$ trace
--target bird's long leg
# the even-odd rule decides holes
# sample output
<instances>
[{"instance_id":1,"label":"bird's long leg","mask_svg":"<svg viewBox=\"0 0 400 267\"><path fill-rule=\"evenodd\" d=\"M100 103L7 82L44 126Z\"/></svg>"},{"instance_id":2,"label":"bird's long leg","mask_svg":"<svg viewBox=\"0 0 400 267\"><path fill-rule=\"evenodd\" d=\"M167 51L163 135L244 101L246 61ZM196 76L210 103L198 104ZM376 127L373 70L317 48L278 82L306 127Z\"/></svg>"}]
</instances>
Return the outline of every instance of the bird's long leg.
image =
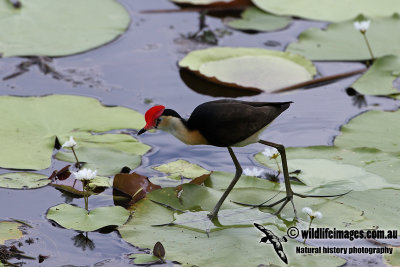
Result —
<instances>
[{"instance_id":1,"label":"bird's long leg","mask_svg":"<svg viewBox=\"0 0 400 267\"><path fill-rule=\"evenodd\" d=\"M350 192L350 191L341 194L329 195L305 195L293 192L291 188L288 169L286 156L285 149L283 145L270 142L263 140L258 140L259 143L273 147L277 149L281 156L283 172L286 192L286 197L283 198L271 204L264 205L266 202L256 205L237 203L245 206L262 207L272 207L283 202L281 206L275 214L279 214L284 207L285 207L287 203L291 202L294 210L295 216L297 219L297 214L293 199L294 195L298 196L302 198L313 197L335 197L342 196Z\"/></svg>"},{"instance_id":2,"label":"bird's long leg","mask_svg":"<svg viewBox=\"0 0 400 267\"><path fill-rule=\"evenodd\" d=\"M277 214L281 213L280 212L290 200L291 204L292 203L294 210L295 216L297 219L297 215L293 200L293 196L294 194L291 188L288 169L285 149L283 145L270 142L263 140L260 139L258 142L265 145L273 147L277 149L281 156L282 166L283 170L284 180L286 192L286 197L282 199L281 200L266 206L271 207L272 207L282 202L284 203L282 205L276 213Z\"/></svg>"},{"instance_id":3,"label":"bird's long leg","mask_svg":"<svg viewBox=\"0 0 400 267\"><path fill-rule=\"evenodd\" d=\"M233 179L214 208L208 215L211 221L212 220L217 217L220 208L224 201L236 184L241 176L242 172L242 170L241 166L236 157L231 147L227 147L236 168L236 172L234 177Z\"/></svg>"}]
</instances>

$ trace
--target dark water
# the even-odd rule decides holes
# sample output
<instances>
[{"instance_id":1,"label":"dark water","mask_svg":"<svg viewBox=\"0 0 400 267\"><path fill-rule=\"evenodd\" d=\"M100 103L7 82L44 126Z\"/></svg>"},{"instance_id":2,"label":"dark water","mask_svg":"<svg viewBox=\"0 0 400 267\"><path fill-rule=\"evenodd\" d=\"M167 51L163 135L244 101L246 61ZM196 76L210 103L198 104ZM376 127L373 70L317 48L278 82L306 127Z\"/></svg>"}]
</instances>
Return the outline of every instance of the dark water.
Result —
<instances>
[{"instance_id":1,"label":"dark water","mask_svg":"<svg viewBox=\"0 0 400 267\"><path fill-rule=\"evenodd\" d=\"M224 96L233 96L225 91L210 92L213 87L202 84L186 74L179 71L177 63L187 52L208 46L182 38L181 35L196 31L198 23L198 13L140 14L141 10L152 9L175 8L166 0L141 1L137 0L120 0L130 13L132 18L131 26L125 34L110 44L86 53L67 57L54 59L51 65L70 80L58 80L39 71L38 67L32 67L29 72L17 77L0 83L0 95L34 96L52 94L70 94L88 96L101 100L104 104L125 106L143 113L154 104L162 104L177 111L183 116L188 116L197 104ZM41 264L28 260L26 266L125 266L130 262L125 255L139 251L138 249L126 243L114 232L107 234L92 232L87 235L93 243L83 241L84 246L79 246L79 233L72 230L66 230L54 225L45 218L46 211L49 207L66 202L83 206L83 199L70 199L50 186L34 190L10 190L0 189L0 219L15 218L29 222L34 228L28 229L25 238L34 238L34 243L30 245L24 242L21 248L29 255L35 256L39 254L51 256ZM386 98L366 97L361 107L354 97L347 96L346 90L359 76L355 76L307 90L299 90L289 93L273 95L269 94L247 95L238 98L253 101L294 101L293 105L272 124L262 136L263 139L292 146L329 145L340 131L340 126L356 115L370 109L397 109L400 103ZM144 174L152 174L146 168L152 165L161 164L176 158L185 158L210 170L234 171L234 167L226 149L203 146L188 147L166 133L158 132L154 134L143 135L140 140L152 146L153 150L143 157L143 164L137 170ZM227 35L219 39L219 46L229 46L262 47L272 49L283 50L288 43L296 40L296 36L306 28L325 26L320 22L296 21L286 29L278 32L255 34L248 34L232 31L232 35ZM324 76L362 68L362 63L327 63L321 62L316 64L320 75ZM256 144L235 150L239 160L244 168L254 166L253 155L264 149L261 145ZM16 65L27 59L21 58L2 58L0 62L0 78L14 73ZM351 258L348 265L364 266L369 265L379 266L383 264L380 258L363 256L362 258ZM102 195L90 197L90 205L112 205L112 193L109 189ZM207 23L212 29L225 28L220 19L207 17ZM39 173L50 174L53 168L58 169L66 165L55 161L52 167ZM270 47L264 46L266 42L278 42L278 46ZM191 89L193 83L202 88ZM149 99L153 100L151 104L144 103ZM9 172L0 168L0 173Z\"/></svg>"}]
</instances>

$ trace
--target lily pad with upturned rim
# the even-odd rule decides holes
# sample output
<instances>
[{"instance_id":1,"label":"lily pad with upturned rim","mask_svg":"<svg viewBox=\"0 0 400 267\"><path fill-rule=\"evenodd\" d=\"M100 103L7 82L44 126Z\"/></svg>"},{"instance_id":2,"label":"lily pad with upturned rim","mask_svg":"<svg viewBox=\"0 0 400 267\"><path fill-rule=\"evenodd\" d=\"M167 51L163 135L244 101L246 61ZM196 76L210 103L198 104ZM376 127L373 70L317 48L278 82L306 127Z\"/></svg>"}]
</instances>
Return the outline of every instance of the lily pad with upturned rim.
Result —
<instances>
[{"instance_id":1,"label":"lily pad with upturned rim","mask_svg":"<svg viewBox=\"0 0 400 267\"><path fill-rule=\"evenodd\" d=\"M216 83L238 88L256 91L271 91L278 88L310 80L316 74L316 70L312 62L299 55L280 51L257 48L252 48L216 47L207 49L192 51L179 62L179 67L187 69L204 78ZM274 72L271 76L270 71Z\"/></svg>"}]
</instances>

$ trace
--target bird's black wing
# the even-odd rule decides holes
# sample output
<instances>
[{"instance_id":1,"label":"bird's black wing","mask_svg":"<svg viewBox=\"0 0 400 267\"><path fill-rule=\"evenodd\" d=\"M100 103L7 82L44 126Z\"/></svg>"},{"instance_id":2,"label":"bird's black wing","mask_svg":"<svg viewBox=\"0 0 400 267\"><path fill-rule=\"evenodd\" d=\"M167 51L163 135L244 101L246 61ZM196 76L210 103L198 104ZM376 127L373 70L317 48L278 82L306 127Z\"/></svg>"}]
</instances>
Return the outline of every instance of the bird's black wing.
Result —
<instances>
[{"instance_id":1,"label":"bird's black wing","mask_svg":"<svg viewBox=\"0 0 400 267\"><path fill-rule=\"evenodd\" d=\"M204 103L195 108L187 123L188 128L199 130L202 135L206 138L210 145L224 147L231 146L242 141L263 128L273 121L276 117L289 107L291 102L278 102L274 103L266 102L249 102L233 100L218 100Z\"/></svg>"}]
</instances>

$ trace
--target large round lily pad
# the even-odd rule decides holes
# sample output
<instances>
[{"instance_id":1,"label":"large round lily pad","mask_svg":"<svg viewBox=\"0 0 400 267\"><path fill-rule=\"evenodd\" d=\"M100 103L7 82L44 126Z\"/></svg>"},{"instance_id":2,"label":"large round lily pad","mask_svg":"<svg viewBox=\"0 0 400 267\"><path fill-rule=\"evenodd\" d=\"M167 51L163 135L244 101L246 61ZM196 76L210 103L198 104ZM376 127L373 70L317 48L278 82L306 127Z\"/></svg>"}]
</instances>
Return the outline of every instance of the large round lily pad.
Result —
<instances>
[{"instance_id":1,"label":"large round lily pad","mask_svg":"<svg viewBox=\"0 0 400 267\"><path fill-rule=\"evenodd\" d=\"M0 19L2 22L0 25L0 53L3 57L16 56L63 56L82 52L102 45L111 41L124 32L127 28L130 21L130 17L128 13L117 1L111 0L60 0L56 1L50 0L20 0L22 7L17 9L12 6L8 0L0 0Z\"/></svg>"},{"instance_id":2,"label":"large round lily pad","mask_svg":"<svg viewBox=\"0 0 400 267\"><path fill-rule=\"evenodd\" d=\"M213 82L244 89L259 91L269 91L309 80L315 75L316 70L312 62L299 55L279 51L256 48L217 47L202 50L192 51L179 62L179 66L190 70L204 78L211 80Z\"/></svg>"},{"instance_id":3,"label":"large round lily pad","mask_svg":"<svg viewBox=\"0 0 400 267\"><path fill-rule=\"evenodd\" d=\"M0 131L0 166L4 168L27 169L41 169L48 168L51 163L51 157L55 145L56 137L60 136L62 140L66 140L68 136L81 135L85 133L87 138L89 132L103 132L118 129L124 129L129 128L140 129L145 123L142 115L128 108L116 107L108 107L102 106L98 100L86 97L63 95L54 95L42 97L22 97L0 96L0 114L2 114L2 125ZM96 147L101 147L103 143L97 143ZM139 148L140 153L143 153L143 148ZM93 142L91 146L96 146Z\"/></svg>"},{"instance_id":4,"label":"large round lily pad","mask_svg":"<svg viewBox=\"0 0 400 267\"><path fill-rule=\"evenodd\" d=\"M343 22L330 24L326 29L322 29L312 28L307 30L300 34L298 42L289 44L286 51L300 54L312 60L332 60L349 61L370 60L371 56L365 41L361 33L355 29L353 23L357 20L366 19L362 17ZM375 58L387 55L400 55L400 47L396 44L400 44L400 36L392 33L398 31L400 24L400 16L396 14L392 16L383 18L373 18L366 34Z\"/></svg>"},{"instance_id":5,"label":"large round lily pad","mask_svg":"<svg viewBox=\"0 0 400 267\"><path fill-rule=\"evenodd\" d=\"M330 0L251 0L255 5L261 9L278 15L286 15L300 17L307 19L327 21L335 22L347 20L353 18L359 14L363 14L370 17L379 17L392 15L394 12L400 13L400 3L396 0L383 0L379 1L371 0L336 0L334 3Z\"/></svg>"},{"instance_id":6,"label":"large round lily pad","mask_svg":"<svg viewBox=\"0 0 400 267\"><path fill-rule=\"evenodd\" d=\"M0 177L0 187L8 188L13 189L28 189L37 188L45 186L51 182L51 180L45 175L35 173L25 172L16 172L14 173L9 173L1 174Z\"/></svg>"},{"instance_id":7,"label":"large round lily pad","mask_svg":"<svg viewBox=\"0 0 400 267\"><path fill-rule=\"evenodd\" d=\"M119 226L125 223L130 216L130 212L123 208L118 206L113 206L96 208L87 212L85 209L67 204L60 204L49 209L47 213L47 218L56 222L60 225L68 229L72 229L80 231L94 231L107 226Z\"/></svg>"}]
</instances>

